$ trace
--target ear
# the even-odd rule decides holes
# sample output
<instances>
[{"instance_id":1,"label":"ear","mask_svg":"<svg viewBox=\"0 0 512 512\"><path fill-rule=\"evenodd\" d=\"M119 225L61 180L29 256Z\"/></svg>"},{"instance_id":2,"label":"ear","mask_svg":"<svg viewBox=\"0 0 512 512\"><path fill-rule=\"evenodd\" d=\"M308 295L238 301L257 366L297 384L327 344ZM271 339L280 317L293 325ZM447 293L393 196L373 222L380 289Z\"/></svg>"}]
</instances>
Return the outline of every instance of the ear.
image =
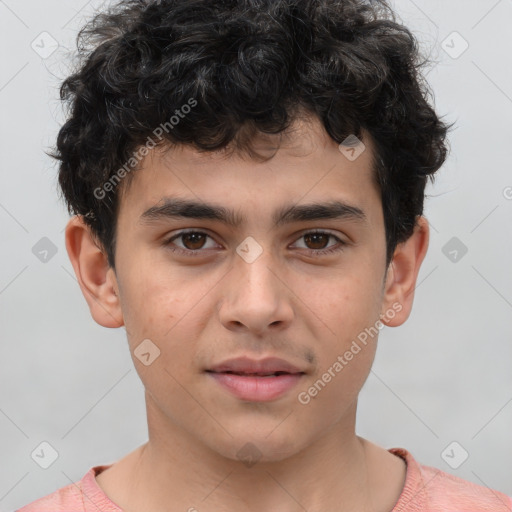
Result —
<instances>
[{"instance_id":1,"label":"ear","mask_svg":"<svg viewBox=\"0 0 512 512\"><path fill-rule=\"evenodd\" d=\"M73 216L66 225L65 236L66 248L80 287L89 307L92 316L97 323L105 327L114 328L120 327L124 324L119 297L119 290L114 270L109 267L107 257L100 249L89 227L85 223L82 216Z\"/></svg>"},{"instance_id":2,"label":"ear","mask_svg":"<svg viewBox=\"0 0 512 512\"><path fill-rule=\"evenodd\" d=\"M384 289L383 308L380 318L381 322L388 326L394 327L403 324L409 316L412 308L417 277L428 248L429 238L429 225L427 219L418 215L413 233L409 239L398 245L388 268Z\"/></svg>"}]
</instances>

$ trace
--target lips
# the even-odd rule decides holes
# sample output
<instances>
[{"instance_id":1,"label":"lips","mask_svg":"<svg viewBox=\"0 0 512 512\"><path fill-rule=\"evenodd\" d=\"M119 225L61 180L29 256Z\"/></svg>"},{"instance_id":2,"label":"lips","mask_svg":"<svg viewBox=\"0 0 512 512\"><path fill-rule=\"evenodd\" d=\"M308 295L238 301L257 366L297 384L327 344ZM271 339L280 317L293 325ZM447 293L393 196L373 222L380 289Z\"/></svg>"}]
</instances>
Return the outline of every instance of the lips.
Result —
<instances>
[{"instance_id":1,"label":"lips","mask_svg":"<svg viewBox=\"0 0 512 512\"><path fill-rule=\"evenodd\" d=\"M289 362L279 358L268 358L260 360L256 360L245 357L240 357L225 361L206 370L209 377L226 391L238 399L251 402L264 402L273 401L290 394L291 390L303 379L306 372Z\"/></svg>"},{"instance_id":2,"label":"lips","mask_svg":"<svg viewBox=\"0 0 512 512\"><path fill-rule=\"evenodd\" d=\"M260 360L256 360L245 357L240 357L225 361L206 370L207 372L233 374L243 376L273 376L287 374L301 374L306 373L299 368L285 360L278 358L267 358Z\"/></svg>"},{"instance_id":3,"label":"lips","mask_svg":"<svg viewBox=\"0 0 512 512\"><path fill-rule=\"evenodd\" d=\"M225 371L221 372L213 372L216 373L220 373L231 374L241 376L256 376L260 377L277 376L286 374L290 374L290 372L281 372L281 371L270 373L261 373L255 372L257 373L240 372L228 371Z\"/></svg>"}]
</instances>

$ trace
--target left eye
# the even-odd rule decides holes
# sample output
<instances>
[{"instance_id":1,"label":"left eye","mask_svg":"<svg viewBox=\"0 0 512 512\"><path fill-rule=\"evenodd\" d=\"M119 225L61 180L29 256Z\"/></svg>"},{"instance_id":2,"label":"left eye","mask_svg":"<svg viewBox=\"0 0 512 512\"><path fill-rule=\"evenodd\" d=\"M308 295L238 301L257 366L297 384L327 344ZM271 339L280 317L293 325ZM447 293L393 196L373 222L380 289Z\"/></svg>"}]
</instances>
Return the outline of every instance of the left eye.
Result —
<instances>
[{"instance_id":1,"label":"left eye","mask_svg":"<svg viewBox=\"0 0 512 512\"><path fill-rule=\"evenodd\" d=\"M192 256L199 255L202 251L199 249L205 249L205 241L208 237L213 240L211 236L206 233L198 231L183 231L174 235L169 239L164 242L164 246L167 246L171 251ZM331 233L323 231L314 231L303 233L298 239L304 239L307 245L313 244L314 248L305 247L306 250L315 255L320 255L328 253L340 251L346 243ZM326 247L326 244L329 239L334 239L339 243ZM176 246L173 241L177 239L181 239L184 247Z\"/></svg>"},{"instance_id":2,"label":"left eye","mask_svg":"<svg viewBox=\"0 0 512 512\"><path fill-rule=\"evenodd\" d=\"M339 238L330 233L321 231L314 231L312 232L305 233L298 239L303 239L307 240L307 243L311 244L311 243L315 246L321 245L323 247L313 247L313 249L306 247L306 249L311 250L322 253L327 252L332 252L332 244L327 250L325 246L325 242L331 238L335 239L339 243L342 245L344 244ZM336 247L336 244L333 245Z\"/></svg>"}]
</instances>

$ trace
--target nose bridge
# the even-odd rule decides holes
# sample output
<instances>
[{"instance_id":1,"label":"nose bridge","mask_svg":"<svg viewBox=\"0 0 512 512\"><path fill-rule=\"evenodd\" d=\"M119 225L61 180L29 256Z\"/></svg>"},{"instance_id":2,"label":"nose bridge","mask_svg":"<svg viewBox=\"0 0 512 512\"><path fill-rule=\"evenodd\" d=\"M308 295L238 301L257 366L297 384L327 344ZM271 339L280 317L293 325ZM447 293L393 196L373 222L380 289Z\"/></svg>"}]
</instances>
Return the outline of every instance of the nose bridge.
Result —
<instances>
[{"instance_id":1,"label":"nose bridge","mask_svg":"<svg viewBox=\"0 0 512 512\"><path fill-rule=\"evenodd\" d=\"M259 243L254 237L249 236L238 246L236 250L238 257L235 261L235 280L237 280L242 288L236 292L246 293L253 297L267 298L271 300L276 291L275 275L276 271L276 259L271 250L269 244L263 245L264 243L261 238Z\"/></svg>"},{"instance_id":2,"label":"nose bridge","mask_svg":"<svg viewBox=\"0 0 512 512\"><path fill-rule=\"evenodd\" d=\"M286 288L279 278L278 259L273 254L269 247L257 241L252 237L247 237L236 249L237 254L225 291L223 303L220 310L221 320L225 326L232 325L243 325L250 330L261 331L273 324L286 322L290 320L292 313L291 306L287 299Z\"/></svg>"}]
</instances>

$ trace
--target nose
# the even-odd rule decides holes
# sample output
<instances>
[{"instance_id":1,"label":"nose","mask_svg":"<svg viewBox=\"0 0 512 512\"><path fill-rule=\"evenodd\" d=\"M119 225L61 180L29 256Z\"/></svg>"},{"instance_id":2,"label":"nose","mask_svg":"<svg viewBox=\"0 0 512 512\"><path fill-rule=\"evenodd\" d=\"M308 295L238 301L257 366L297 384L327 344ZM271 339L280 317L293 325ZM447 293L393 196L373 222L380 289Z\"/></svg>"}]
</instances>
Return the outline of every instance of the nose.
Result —
<instances>
[{"instance_id":1,"label":"nose","mask_svg":"<svg viewBox=\"0 0 512 512\"><path fill-rule=\"evenodd\" d=\"M220 321L228 330L249 331L255 334L263 334L267 331L274 332L286 328L291 323L294 313L292 302L293 293L283 277L285 273L277 264L270 251L266 249L256 260L249 263L240 257L235 258L234 266L223 281L222 297L223 297L219 312Z\"/></svg>"}]
</instances>

